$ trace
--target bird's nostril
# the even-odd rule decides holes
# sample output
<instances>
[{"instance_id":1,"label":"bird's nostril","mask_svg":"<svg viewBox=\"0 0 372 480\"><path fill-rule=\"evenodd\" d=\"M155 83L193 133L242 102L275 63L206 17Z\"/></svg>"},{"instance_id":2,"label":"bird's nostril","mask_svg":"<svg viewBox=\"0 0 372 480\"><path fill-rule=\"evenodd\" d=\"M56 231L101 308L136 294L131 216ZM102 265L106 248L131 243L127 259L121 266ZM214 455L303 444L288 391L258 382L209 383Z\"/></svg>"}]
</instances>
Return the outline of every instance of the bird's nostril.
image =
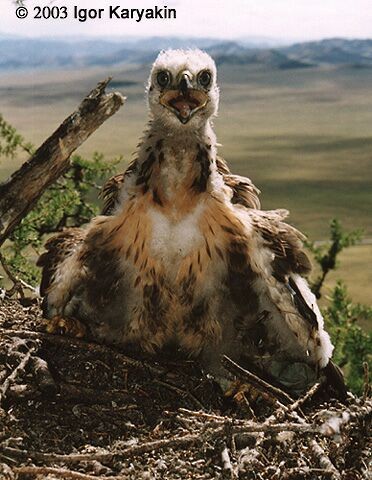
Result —
<instances>
[{"instance_id":1,"label":"bird's nostril","mask_svg":"<svg viewBox=\"0 0 372 480\"><path fill-rule=\"evenodd\" d=\"M181 81L179 85L179 88L182 94L185 96L187 93L188 88L189 84L188 80L186 76L184 76Z\"/></svg>"}]
</instances>

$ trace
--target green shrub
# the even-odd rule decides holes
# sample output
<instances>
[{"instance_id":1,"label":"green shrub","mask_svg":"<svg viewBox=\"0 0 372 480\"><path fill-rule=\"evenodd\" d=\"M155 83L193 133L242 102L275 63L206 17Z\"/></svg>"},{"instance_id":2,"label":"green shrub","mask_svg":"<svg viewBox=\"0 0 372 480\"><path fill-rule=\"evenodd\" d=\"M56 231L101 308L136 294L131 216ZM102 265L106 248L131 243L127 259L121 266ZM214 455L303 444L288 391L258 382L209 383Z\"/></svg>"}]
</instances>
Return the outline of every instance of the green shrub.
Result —
<instances>
[{"instance_id":1,"label":"green shrub","mask_svg":"<svg viewBox=\"0 0 372 480\"><path fill-rule=\"evenodd\" d=\"M343 369L348 387L356 394L361 394L363 390L363 385L364 379L363 362L368 363L370 372L372 365L372 335L364 331L358 324L361 320L372 321L372 308L364 305L353 303L348 296L346 286L340 281L338 281L329 298L329 305L323 309L323 313L327 330L330 334L334 347L333 360Z\"/></svg>"}]
</instances>

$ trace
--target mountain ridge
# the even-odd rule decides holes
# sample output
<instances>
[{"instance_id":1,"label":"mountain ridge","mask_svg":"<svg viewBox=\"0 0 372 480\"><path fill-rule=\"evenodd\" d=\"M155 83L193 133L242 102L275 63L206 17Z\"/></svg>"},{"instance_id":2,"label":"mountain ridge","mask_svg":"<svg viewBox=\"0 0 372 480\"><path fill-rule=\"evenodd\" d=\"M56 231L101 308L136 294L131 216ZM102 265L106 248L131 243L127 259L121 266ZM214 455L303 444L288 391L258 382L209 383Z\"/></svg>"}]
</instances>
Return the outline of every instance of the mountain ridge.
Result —
<instances>
[{"instance_id":1,"label":"mountain ridge","mask_svg":"<svg viewBox=\"0 0 372 480\"><path fill-rule=\"evenodd\" d=\"M320 65L349 65L368 68L372 66L372 39L354 39L334 38L317 41L296 43L286 46L260 46L253 42L234 40L222 40L210 38L152 37L126 40L125 44L117 40L93 38L89 39L80 38L70 41L64 39L30 38L2 35L0 31L0 71L23 69L67 68L77 68L95 66L107 66L123 64L147 64L153 61L159 50L170 48L202 48L212 55L218 64L258 65L278 69L304 68Z\"/></svg>"}]
</instances>

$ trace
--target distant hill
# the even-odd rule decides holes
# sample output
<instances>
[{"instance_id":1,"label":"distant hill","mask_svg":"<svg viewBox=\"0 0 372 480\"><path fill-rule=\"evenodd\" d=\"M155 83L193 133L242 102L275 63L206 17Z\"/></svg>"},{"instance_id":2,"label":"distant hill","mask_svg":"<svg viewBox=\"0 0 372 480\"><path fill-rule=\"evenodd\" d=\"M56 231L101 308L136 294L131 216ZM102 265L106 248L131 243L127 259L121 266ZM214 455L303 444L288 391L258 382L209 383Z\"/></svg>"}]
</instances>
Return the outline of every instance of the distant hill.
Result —
<instances>
[{"instance_id":1,"label":"distant hill","mask_svg":"<svg viewBox=\"0 0 372 480\"><path fill-rule=\"evenodd\" d=\"M34 39L4 36L0 34L0 71L17 69L66 68L78 68L90 66L105 66L129 63L146 64L153 61L160 49L171 48L199 47L206 50L213 56L218 64L260 65L276 69L284 69L305 68L313 65L326 64L337 65L344 64L363 67L372 67L372 40L357 40L331 39L315 42L298 43L290 46L273 48L259 47L256 40L250 44L248 40L236 41L223 41L215 39L201 38L157 37L142 39L126 39L121 41L117 39L102 40L94 38L90 39Z\"/></svg>"},{"instance_id":2,"label":"distant hill","mask_svg":"<svg viewBox=\"0 0 372 480\"><path fill-rule=\"evenodd\" d=\"M331 64L335 65L344 64L356 66L372 66L372 39L360 40L347 40L340 38L335 38L314 42L298 43L285 48L281 48L280 51L291 58L295 60L318 64Z\"/></svg>"},{"instance_id":3,"label":"distant hill","mask_svg":"<svg viewBox=\"0 0 372 480\"><path fill-rule=\"evenodd\" d=\"M285 69L290 68L304 68L310 66L310 64L296 59L292 59L278 49L248 48L240 45L234 42L225 42L220 44L214 45L206 49L212 56L218 64L228 63L229 64L241 64L239 65L249 64L264 65L273 68Z\"/></svg>"}]
</instances>

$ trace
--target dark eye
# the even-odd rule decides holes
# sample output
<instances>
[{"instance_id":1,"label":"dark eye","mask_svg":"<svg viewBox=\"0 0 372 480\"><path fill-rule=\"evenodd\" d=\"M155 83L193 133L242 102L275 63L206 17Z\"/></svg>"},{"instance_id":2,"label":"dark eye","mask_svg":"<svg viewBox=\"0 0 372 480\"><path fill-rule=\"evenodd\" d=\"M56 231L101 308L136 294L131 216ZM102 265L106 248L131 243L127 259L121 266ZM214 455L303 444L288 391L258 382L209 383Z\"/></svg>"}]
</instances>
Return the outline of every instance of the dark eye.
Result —
<instances>
[{"instance_id":1,"label":"dark eye","mask_svg":"<svg viewBox=\"0 0 372 480\"><path fill-rule=\"evenodd\" d=\"M170 82L171 76L169 72L167 71L159 71L157 75L157 81L158 85L162 88L166 87Z\"/></svg>"},{"instance_id":2,"label":"dark eye","mask_svg":"<svg viewBox=\"0 0 372 480\"><path fill-rule=\"evenodd\" d=\"M198 76L198 81L201 86L205 88L209 86L211 82L212 77L211 72L207 70L204 70L200 72Z\"/></svg>"}]
</instances>

